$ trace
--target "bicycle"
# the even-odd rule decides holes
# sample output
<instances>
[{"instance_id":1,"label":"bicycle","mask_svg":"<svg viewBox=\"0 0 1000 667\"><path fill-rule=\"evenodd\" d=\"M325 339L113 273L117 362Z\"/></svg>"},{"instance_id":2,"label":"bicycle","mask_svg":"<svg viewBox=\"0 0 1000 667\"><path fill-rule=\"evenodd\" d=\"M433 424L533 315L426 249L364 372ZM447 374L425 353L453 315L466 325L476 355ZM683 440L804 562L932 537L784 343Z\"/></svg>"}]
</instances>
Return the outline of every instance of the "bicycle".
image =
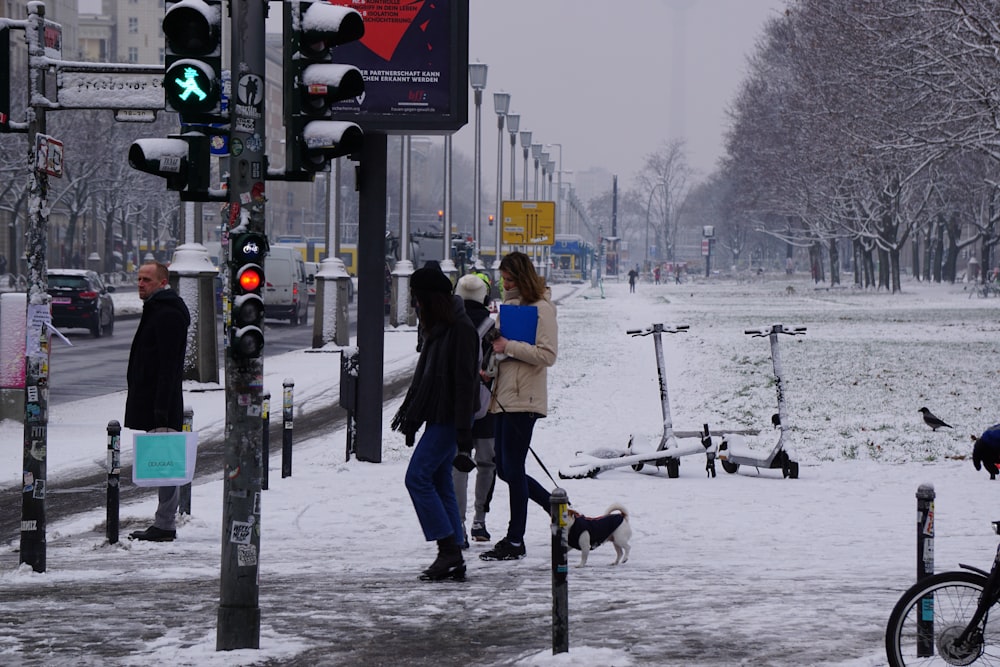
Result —
<instances>
[{"instance_id":1,"label":"bicycle","mask_svg":"<svg viewBox=\"0 0 1000 667\"><path fill-rule=\"evenodd\" d=\"M1000 547L998 547L990 572L959 562L964 571L952 571L935 574L918 581L901 596L890 614L886 630L886 654L891 667L910 667L916 665L970 665L977 662L986 665L1000 665L1000 613L990 617L990 611L1000 600ZM994 530L1000 536L1000 521L992 521Z\"/></svg>"}]
</instances>

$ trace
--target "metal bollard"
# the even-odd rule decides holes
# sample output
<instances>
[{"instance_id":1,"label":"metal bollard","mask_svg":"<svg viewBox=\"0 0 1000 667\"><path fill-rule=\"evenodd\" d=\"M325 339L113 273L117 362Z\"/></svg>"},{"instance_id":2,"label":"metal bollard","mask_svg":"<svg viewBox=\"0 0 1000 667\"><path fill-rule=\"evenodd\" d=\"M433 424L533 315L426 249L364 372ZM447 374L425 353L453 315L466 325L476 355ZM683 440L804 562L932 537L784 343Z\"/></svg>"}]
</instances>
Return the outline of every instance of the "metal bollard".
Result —
<instances>
[{"instance_id":1,"label":"metal bollard","mask_svg":"<svg viewBox=\"0 0 1000 667\"><path fill-rule=\"evenodd\" d=\"M346 348L341 351L341 368L340 381L339 404L346 412L346 449L345 462L350 461L351 454L355 452L356 430L355 414L356 410L358 375L358 359L357 348L350 349Z\"/></svg>"},{"instance_id":2,"label":"metal bollard","mask_svg":"<svg viewBox=\"0 0 1000 667\"><path fill-rule=\"evenodd\" d=\"M932 575L934 571L934 506L935 492L932 484L921 484L916 492L917 504L917 581ZM934 637L933 614L922 613L917 621L917 657L931 657L934 651ZM933 594L921 599L921 606L925 609L933 609L934 601Z\"/></svg>"},{"instance_id":3,"label":"metal bollard","mask_svg":"<svg viewBox=\"0 0 1000 667\"><path fill-rule=\"evenodd\" d=\"M553 654L568 652L568 585L567 581L568 569L568 531L566 526L569 502L567 492L557 486L550 495L550 509L552 536L552 634Z\"/></svg>"},{"instance_id":4,"label":"metal bollard","mask_svg":"<svg viewBox=\"0 0 1000 667\"><path fill-rule=\"evenodd\" d=\"M283 417L282 448L282 478L288 477L292 475L292 445L293 423L293 394L294 382L291 378L286 378L283 383L283 398L282 413Z\"/></svg>"},{"instance_id":5,"label":"metal bollard","mask_svg":"<svg viewBox=\"0 0 1000 667\"><path fill-rule=\"evenodd\" d=\"M269 415L270 395L270 391L265 391L262 395L262 480L261 489L266 491L269 487L268 485L269 461Z\"/></svg>"},{"instance_id":6,"label":"metal bollard","mask_svg":"<svg viewBox=\"0 0 1000 667\"><path fill-rule=\"evenodd\" d=\"M120 475L121 470L120 455L120 442L121 426L117 420L110 420L107 426L107 507L106 534L109 544L116 544L119 540Z\"/></svg>"},{"instance_id":7,"label":"metal bollard","mask_svg":"<svg viewBox=\"0 0 1000 667\"><path fill-rule=\"evenodd\" d=\"M181 486L179 494L178 514L183 515L191 515L191 501L192 485L190 482ZM193 409L185 405L183 416L182 432L191 432L193 427Z\"/></svg>"},{"instance_id":8,"label":"metal bollard","mask_svg":"<svg viewBox=\"0 0 1000 667\"><path fill-rule=\"evenodd\" d=\"M715 465L716 453L712 448L712 439L708 423L703 425L703 430L701 442L706 451L706 473L709 478L716 478L716 469Z\"/></svg>"}]
</instances>

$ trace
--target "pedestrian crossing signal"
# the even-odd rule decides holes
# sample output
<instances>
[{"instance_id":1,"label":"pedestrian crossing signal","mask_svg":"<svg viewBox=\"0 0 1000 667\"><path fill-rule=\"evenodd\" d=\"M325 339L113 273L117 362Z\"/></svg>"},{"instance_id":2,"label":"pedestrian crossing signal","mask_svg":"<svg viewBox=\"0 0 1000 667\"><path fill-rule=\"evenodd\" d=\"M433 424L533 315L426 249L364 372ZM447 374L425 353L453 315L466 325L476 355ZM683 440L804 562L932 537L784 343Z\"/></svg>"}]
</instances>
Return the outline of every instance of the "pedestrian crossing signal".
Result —
<instances>
[{"instance_id":1,"label":"pedestrian crossing signal","mask_svg":"<svg viewBox=\"0 0 1000 667\"><path fill-rule=\"evenodd\" d=\"M220 118L221 80L221 0L181 0L177 2L168 2L163 20L165 73L163 85L167 109L185 114L185 121L200 120L207 122L223 122Z\"/></svg>"}]
</instances>

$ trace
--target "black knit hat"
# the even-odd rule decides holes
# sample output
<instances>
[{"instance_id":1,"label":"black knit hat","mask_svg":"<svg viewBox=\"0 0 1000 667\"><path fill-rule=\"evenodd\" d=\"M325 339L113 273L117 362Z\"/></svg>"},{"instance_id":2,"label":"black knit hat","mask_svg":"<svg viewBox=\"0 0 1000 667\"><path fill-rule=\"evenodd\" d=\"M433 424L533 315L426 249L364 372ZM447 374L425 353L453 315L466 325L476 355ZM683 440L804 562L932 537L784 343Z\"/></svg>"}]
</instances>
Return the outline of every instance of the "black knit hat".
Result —
<instances>
[{"instance_id":1,"label":"black knit hat","mask_svg":"<svg viewBox=\"0 0 1000 667\"><path fill-rule=\"evenodd\" d=\"M411 275L410 284L412 290L426 293L435 292L439 292L450 294L452 290L452 284L450 280L439 268L426 266L417 270Z\"/></svg>"}]
</instances>

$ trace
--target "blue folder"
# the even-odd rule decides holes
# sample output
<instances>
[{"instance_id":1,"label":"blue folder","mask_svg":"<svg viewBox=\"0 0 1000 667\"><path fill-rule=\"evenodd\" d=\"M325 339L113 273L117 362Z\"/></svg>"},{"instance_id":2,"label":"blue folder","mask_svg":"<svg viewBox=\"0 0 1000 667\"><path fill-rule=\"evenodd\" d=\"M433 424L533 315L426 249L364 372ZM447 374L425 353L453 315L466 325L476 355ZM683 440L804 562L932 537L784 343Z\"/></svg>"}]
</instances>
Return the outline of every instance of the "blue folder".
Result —
<instances>
[{"instance_id":1,"label":"blue folder","mask_svg":"<svg viewBox=\"0 0 1000 667\"><path fill-rule=\"evenodd\" d=\"M510 340L522 341L531 344L535 344L538 313L536 306L501 305L499 311L500 332L502 336Z\"/></svg>"}]
</instances>

